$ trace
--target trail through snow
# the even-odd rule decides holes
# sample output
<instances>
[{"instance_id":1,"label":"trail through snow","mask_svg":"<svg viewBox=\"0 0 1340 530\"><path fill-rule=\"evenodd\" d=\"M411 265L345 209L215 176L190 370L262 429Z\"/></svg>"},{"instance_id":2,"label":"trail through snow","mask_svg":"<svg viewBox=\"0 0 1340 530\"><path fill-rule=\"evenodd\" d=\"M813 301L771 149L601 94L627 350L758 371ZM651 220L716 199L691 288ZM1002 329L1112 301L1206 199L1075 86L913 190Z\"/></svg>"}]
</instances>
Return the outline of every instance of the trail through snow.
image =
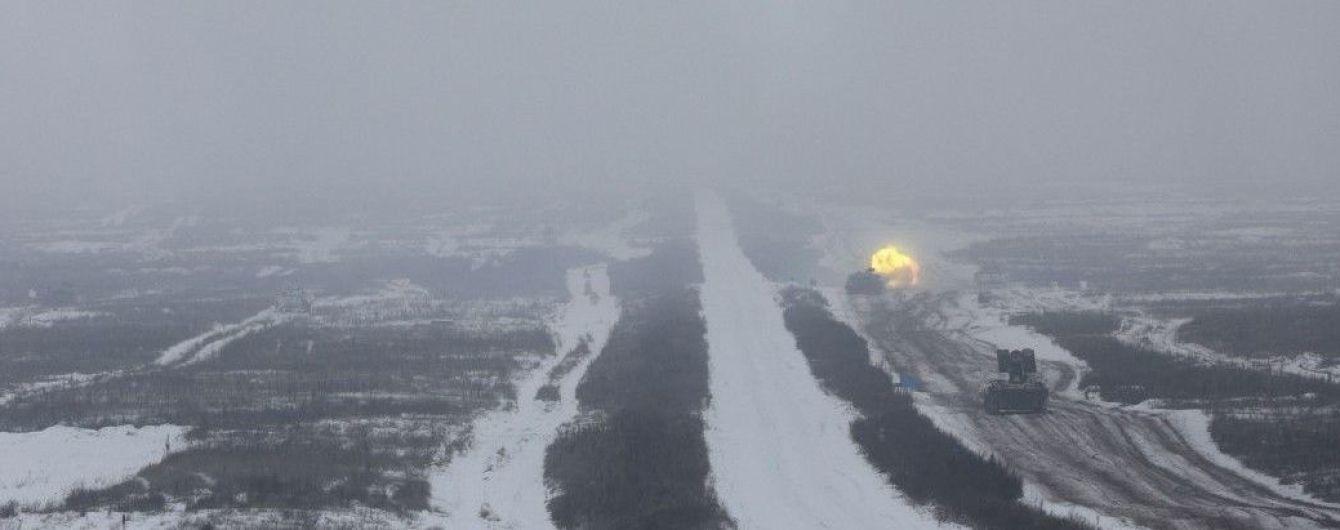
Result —
<instances>
[{"instance_id":1,"label":"trail through snow","mask_svg":"<svg viewBox=\"0 0 1340 530\"><path fill-rule=\"evenodd\" d=\"M752 265L740 250L726 206L716 195L702 191L697 196L698 238L705 279L701 297L707 326L712 403L707 416L706 436L718 497L741 529L789 529L943 528L932 516L905 501L866 460L848 434L854 413L838 399L823 392L783 322L774 287Z\"/></svg>"},{"instance_id":2,"label":"trail through snow","mask_svg":"<svg viewBox=\"0 0 1340 530\"><path fill-rule=\"evenodd\" d=\"M570 270L567 281L570 299L555 323L557 351L561 352L528 373L517 385L516 407L492 412L476 422L472 431L472 443L468 450L454 456L445 469L437 470L430 478L433 508L440 513L431 515L429 523L451 528L472 529L486 528L527 529L553 528L546 505L549 495L543 476L545 451L562 425L578 414L576 388L594 355L588 355L560 380L560 401L552 403L536 399L536 393L548 380L549 371L585 337L595 355L602 349L619 314L619 302L611 296L609 279L604 265Z\"/></svg>"}]
</instances>

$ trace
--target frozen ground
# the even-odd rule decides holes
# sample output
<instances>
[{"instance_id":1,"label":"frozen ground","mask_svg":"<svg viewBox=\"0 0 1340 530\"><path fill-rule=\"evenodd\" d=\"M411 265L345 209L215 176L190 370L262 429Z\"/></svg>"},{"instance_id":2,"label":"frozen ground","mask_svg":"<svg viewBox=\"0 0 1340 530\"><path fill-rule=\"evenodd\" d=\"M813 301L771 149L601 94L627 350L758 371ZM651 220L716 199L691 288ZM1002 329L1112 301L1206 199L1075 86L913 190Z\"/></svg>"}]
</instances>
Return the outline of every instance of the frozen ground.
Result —
<instances>
[{"instance_id":1,"label":"frozen ground","mask_svg":"<svg viewBox=\"0 0 1340 530\"><path fill-rule=\"evenodd\" d=\"M54 426L41 431L25 433L0 433L0 506L13 502L25 507L39 507L50 503L59 504L72 489L79 487L105 487L126 479L144 467L162 459L169 448L174 451L186 448L184 435L188 428L170 425L149 426L138 428L126 425L93 430L61 426Z\"/></svg>"},{"instance_id":2,"label":"frozen ground","mask_svg":"<svg viewBox=\"0 0 1340 530\"><path fill-rule=\"evenodd\" d=\"M619 313L619 303L610 293L609 279L604 265L570 270L567 279L570 299L554 323L557 354L526 373L516 385L517 399L514 406L487 414L474 424L469 449L453 456L445 469L435 471L430 477L433 497L431 503L436 512L425 517L427 523L462 529L498 528L515 529L553 528L546 505L549 495L543 478L545 451L562 425L575 417L578 411L576 388L594 356L587 356L560 381L560 401L553 403L536 399L536 392L547 382L549 370L585 337L592 352L600 352Z\"/></svg>"},{"instance_id":3,"label":"frozen ground","mask_svg":"<svg viewBox=\"0 0 1340 530\"><path fill-rule=\"evenodd\" d=\"M711 406L707 415L706 437L717 493L724 507L741 529L795 529L942 528L932 517L907 503L861 455L848 433L854 413L840 401L822 391L784 325L773 286L750 263L739 248L727 208L717 196L703 191L698 197L698 239L705 277L702 296L709 348Z\"/></svg>"}]
</instances>

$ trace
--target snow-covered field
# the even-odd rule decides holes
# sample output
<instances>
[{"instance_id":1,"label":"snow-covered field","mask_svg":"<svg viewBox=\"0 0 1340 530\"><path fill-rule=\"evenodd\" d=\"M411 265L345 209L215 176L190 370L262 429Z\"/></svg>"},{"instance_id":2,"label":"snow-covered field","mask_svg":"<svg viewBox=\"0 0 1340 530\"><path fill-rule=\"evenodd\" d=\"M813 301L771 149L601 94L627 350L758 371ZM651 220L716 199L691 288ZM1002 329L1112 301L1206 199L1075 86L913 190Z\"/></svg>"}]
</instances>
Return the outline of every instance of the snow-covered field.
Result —
<instances>
[{"instance_id":1,"label":"snow-covered field","mask_svg":"<svg viewBox=\"0 0 1340 530\"><path fill-rule=\"evenodd\" d=\"M126 425L93 430L61 426L54 426L41 431L25 433L0 433L0 506L13 502L25 507L38 507L50 503L59 504L71 490L80 487L106 487L132 476L142 468L163 459L167 450L177 451L187 446L184 436L188 428L170 425L147 426L138 428Z\"/></svg>"},{"instance_id":2,"label":"snow-covered field","mask_svg":"<svg viewBox=\"0 0 1340 530\"><path fill-rule=\"evenodd\" d=\"M726 206L713 194L701 191L698 197L698 239L705 277L702 296L709 348L711 406L707 414L706 438L717 492L724 507L741 529L886 528L936 528L942 525L904 500L862 456L847 432L854 413L838 399L822 391L784 325L774 288L750 263L740 250Z\"/></svg>"},{"instance_id":3,"label":"snow-covered field","mask_svg":"<svg viewBox=\"0 0 1340 530\"><path fill-rule=\"evenodd\" d=\"M560 381L560 401L551 403L536 398L537 391L547 382L549 370L585 337L592 352L600 352L619 314L619 302L611 295L609 279L604 265L569 270L567 283L570 299L553 323L557 354L529 371L516 383L517 399L514 406L492 412L477 420L472 429L469 449L453 456L447 466L431 474L432 507L439 512L425 516L426 523L450 528L471 529L487 528L530 529L553 528L546 505L549 495L544 480L544 453L562 425L575 417L578 411L576 388L594 356L588 356Z\"/></svg>"}]
</instances>

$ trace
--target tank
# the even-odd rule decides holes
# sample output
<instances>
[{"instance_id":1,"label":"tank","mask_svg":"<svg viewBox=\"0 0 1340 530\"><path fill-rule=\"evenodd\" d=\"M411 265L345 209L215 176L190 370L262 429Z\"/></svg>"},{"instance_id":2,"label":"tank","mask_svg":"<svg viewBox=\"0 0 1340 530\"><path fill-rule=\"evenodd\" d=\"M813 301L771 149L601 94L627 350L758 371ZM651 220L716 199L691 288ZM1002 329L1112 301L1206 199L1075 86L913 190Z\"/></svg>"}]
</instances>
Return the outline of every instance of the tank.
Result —
<instances>
[{"instance_id":1,"label":"tank","mask_svg":"<svg viewBox=\"0 0 1340 530\"><path fill-rule=\"evenodd\" d=\"M886 280L871 269L867 269L853 273L847 279L845 287L847 293L859 295L878 295L884 293L886 289Z\"/></svg>"},{"instance_id":2,"label":"tank","mask_svg":"<svg viewBox=\"0 0 1340 530\"><path fill-rule=\"evenodd\" d=\"M985 384L982 390L983 407L990 414L1019 413L1039 413L1044 411L1049 392L1048 388L1038 375L1035 352L1031 349L1015 350L1000 349L996 351L998 372L1007 374L1008 378L991 380Z\"/></svg>"}]
</instances>

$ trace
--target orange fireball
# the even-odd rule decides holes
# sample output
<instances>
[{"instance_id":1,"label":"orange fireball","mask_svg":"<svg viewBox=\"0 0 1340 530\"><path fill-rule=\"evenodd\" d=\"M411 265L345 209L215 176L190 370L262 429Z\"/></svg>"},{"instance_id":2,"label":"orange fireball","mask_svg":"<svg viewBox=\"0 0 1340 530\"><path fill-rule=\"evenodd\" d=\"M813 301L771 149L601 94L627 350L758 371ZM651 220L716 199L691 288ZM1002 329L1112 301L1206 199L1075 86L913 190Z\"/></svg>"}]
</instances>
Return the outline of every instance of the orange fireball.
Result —
<instances>
[{"instance_id":1,"label":"orange fireball","mask_svg":"<svg viewBox=\"0 0 1340 530\"><path fill-rule=\"evenodd\" d=\"M888 286L893 288L917 285L920 279L920 266L912 257L902 252L895 246L886 246L875 252L870 258L870 267L872 271L887 279Z\"/></svg>"}]
</instances>

